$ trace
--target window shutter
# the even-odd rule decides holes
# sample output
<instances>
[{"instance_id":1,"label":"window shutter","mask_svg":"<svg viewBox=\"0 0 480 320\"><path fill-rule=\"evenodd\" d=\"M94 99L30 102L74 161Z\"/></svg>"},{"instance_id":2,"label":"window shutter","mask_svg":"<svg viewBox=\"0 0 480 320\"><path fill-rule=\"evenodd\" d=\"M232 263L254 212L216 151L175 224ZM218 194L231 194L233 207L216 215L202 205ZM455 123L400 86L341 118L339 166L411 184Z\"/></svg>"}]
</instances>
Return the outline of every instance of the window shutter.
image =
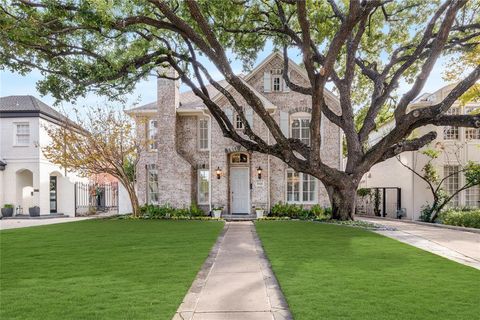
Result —
<instances>
[{"instance_id":1,"label":"window shutter","mask_svg":"<svg viewBox=\"0 0 480 320\"><path fill-rule=\"evenodd\" d=\"M249 108L245 110L245 117L250 127L253 129L253 109L251 108Z\"/></svg>"},{"instance_id":2,"label":"window shutter","mask_svg":"<svg viewBox=\"0 0 480 320\"><path fill-rule=\"evenodd\" d=\"M282 132L285 136L285 137L289 138L289 116L288 112L282 111L280 111L280 127L282 131Z\"/></svg>"},{"instance_id":3,"label":"window shutter","mask_svg":"<svg viewBox=\"0 0 480 320\"><path fill-rule=\"evenodd\" d=\"M283 91L286 92L290 92L290 88L286 85L285 80L284 80L282 75L283 83ZM289 70L288 75L288 77L291 82L291 73Z\"/></svg>"},{"instance_id":4,"label":"window shutter","mask_svg":"<svg viewBox=\"0 0 480 320\"><path fill-rule=\"evenodd\" d=\"M271 92L271 75L269 71L265 71L264 74L264 92Z\"/></svg>"},{"instance_id":5,"label":"window shutter","mask_svg":"<svg viewBox=\"0 0 480 320\"><path fill-rule=\"evenodd\" d=\"M230 108L226 108L225 111L224 111L231 124L234 125L233 114L233 110Z\"/></svg>"}]
</instances>

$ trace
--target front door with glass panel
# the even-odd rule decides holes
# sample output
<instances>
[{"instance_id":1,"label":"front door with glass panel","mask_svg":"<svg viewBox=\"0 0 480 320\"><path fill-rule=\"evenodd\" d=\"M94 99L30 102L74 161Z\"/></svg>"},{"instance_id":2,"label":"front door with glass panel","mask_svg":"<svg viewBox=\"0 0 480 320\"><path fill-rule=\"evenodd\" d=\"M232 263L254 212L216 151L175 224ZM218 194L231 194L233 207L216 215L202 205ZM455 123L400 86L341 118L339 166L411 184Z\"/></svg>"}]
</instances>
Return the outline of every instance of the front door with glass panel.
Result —
<instances>
[{"instance_id":1,"label":"front door with glass panel","mask_svg":"<svg viewBox=\"0 0 480 320\"><path fill-rule=\"evenodd\" d=\"M249 167L232 167L230 170L230 174L231 206L231 214L250 214L250 203L249 172Z\"/></svg>"},{"instance_id":2,"label":"front door with glass panel","mask_svg":"<svg viewBox=\"0 0 480 320\"><path fill-rule=\"evenodd\" d=\"M57 177L55 176L50 176L50 213L57 213Z\"/></svg>"}]
</instances>

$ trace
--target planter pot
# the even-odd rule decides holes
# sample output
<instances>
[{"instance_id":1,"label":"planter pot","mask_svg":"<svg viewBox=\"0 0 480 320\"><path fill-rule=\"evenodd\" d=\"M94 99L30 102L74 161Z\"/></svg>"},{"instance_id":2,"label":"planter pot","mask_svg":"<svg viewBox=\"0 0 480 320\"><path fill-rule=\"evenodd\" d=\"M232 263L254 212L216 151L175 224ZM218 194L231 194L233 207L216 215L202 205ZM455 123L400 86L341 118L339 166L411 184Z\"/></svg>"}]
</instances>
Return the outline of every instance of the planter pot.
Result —
<instances>
[{"instance_id":1,"label":"planter pot","mask_svg":"<svg viewBox=\"0 0 480 320\"><path fill-rule=\"evenodd\" d=\"M221 216L222 210L213 210L213 217L216 218L220 218Z\"/></svg>"},{"instance_id":2,"label":"planter pot","mask_svg":"<svg viewBox=\"0 0 480 320\"><path fill-rule=\"evenodd\" d=\"M37 206L33 207L30 207L29 210L29 214L31 217L40 216L40 208Z\"/></svg>"},{"instance_id":3,"label":"planter pot","mask_svg":"<svg viewBox=\"0 0 480 320\"><path fill-rule=\"evenodd\" d=\"M262 218L264 215L264 210L262 209L257 209L256 211L256 215L257 219L260 218Z\"/></svg>"},{"instance_id":4,"label":"planter pot","mask_svg":"<svg viewBox=\"0 0 480 320\"><path fill-rule=\"evenodd\" d=\"M11 217L13 216L14 208L2 208L1 211L3 217Z\"/></svg>"}]
</instances>

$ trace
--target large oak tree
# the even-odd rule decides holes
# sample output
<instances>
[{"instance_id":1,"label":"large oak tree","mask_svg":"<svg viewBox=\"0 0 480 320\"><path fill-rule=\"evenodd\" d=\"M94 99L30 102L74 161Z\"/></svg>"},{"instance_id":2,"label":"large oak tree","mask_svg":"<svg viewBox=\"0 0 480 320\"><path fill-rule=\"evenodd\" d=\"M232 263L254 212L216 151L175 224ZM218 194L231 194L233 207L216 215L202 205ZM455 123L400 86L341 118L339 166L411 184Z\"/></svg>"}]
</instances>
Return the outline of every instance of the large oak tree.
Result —
<instances>
[{"instance_id":1,"label":"large oak tree","mask_svg":"<svg viewBox=\"0 0 480 320\"><path fill-rule=\"evenodd\" d=\"M114 97L130 91L140 79L157 72L159 77L166 77L158 67L171 66L176 70L180 79L202 99L224 134L249 150L269 154L281 159L296 170L310 174L321 180L327 188L336 218L353 219L356 190L361 177L375 164L407 151L418 150L437 137L433 131L420 137L410 138L416 128L428 125L480 126L480 116L445 114L450 106L480 78L480 65L473 63L455 87L442 102L422 109L409 110L408 105L419 95L438 59L446 55L459 59L477 49L480 38L479 0L403 1L381 0L313 0L305 1L283 0L231 0L174 1L148 0L141 1L103 0L92 1L8 0L3 2L0 13L0 65L23 74L34 68L41 70L45 78L37 84L42 93L51 93L58 99L72 100L90 91ZM296 139L286 137L258 98L232 69L231 60L242 60L247 67L252 65L256 55L267 43L284 52L286 63L290 52L298 51L309 80L309 86L302 86L289 80L288 63L284 64L283 78L291 90L312 96L311 143L308 147ZM212 78L212 63L229 84L244 98L266 125L275 141L270 144L257 135L245 122L245 135L239 135L218 105L213 102L205 87L210 82L225 96L242 118L242 106ZM344 133L348 158L344 171L327 165L320 155L322 116L338 125ZM384 115L386 109L391 111L396 126L373 146L366 143L371 132L376 129L377 118ZM335 112L325 102L325 87L333 88L340 100L341 113ZM364 114L361 123L355 121L355 108L363 108ZM406 92L399 95L398 88L401 82L408 85Z\"/></svg>"}]
</instances>

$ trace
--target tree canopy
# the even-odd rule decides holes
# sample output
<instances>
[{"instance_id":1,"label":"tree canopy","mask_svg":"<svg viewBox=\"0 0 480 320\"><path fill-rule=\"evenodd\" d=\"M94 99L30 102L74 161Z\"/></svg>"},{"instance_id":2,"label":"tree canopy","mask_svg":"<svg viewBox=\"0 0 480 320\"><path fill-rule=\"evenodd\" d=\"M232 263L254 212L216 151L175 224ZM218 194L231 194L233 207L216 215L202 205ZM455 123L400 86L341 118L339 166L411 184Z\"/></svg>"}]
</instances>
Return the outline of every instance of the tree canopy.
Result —
<instances>
[{"instance_id":1,"label":"tree canopy","mask_svg":"<svg viewBox=\"0 0 480 320\"><path fill-rule=\"evenodd\" d=\"M479 115L448 115L444 113L480 78L480 68L474 52L478 51L480 31L480 2L475 0L396 1L388 0L278 0L124 1L89 1L17 0L2 2L0 18L0 66L23 74L34 68L42 71L44 79L37 84L42 93L51 93L58 99L73 100L91 91L114 98L131 90L139 80L150 74L168 78L158 66L171 66L177 71L178 77L202 99L224 134L249 150L270 154L281 159L294 169L318 177L327 188L336 216L344 219L353 218L355 191L362 176L375 164L407 151L418 150L436 138L434 130L418 138L409 138L411 131L426 125L448 125L480 127ZM293 47L299 51L309 82L309 86L301 86L288 78L288 63L284 64L283 76L287 85L294 91L310 96L312 101L311 144L306 145L296 139L285 137L279 126L265 109L262 102L232 69L231 60L241 60L246 67L252 66L258 52L268 43L282 51L286 62ZM422 109L409 110L408 106L420 93L440 56L458 59L462 71L457 84L442 102ZM324 116L344 131L348 159L344 170L329 166L321 157L321 120ZM213 64L223 77L245 100L266 125L274 139L273 143L267 143L248 125L242 108L232 95L215 81L206 62ZM238 133L220 107L210 97L205 87L209 83L216 87L229 101L246 124L243 135ZM396 124L394 128L374 145L367 146L366 141L385 112L390 113ZM324 88L332 86L340 99L341 113L333 111L325 101ZM365 116L355 121L355 106L361 106ZM409 87L405 94L399 94L398 87L404 81Z\"/></svg>"}]
</instances>

